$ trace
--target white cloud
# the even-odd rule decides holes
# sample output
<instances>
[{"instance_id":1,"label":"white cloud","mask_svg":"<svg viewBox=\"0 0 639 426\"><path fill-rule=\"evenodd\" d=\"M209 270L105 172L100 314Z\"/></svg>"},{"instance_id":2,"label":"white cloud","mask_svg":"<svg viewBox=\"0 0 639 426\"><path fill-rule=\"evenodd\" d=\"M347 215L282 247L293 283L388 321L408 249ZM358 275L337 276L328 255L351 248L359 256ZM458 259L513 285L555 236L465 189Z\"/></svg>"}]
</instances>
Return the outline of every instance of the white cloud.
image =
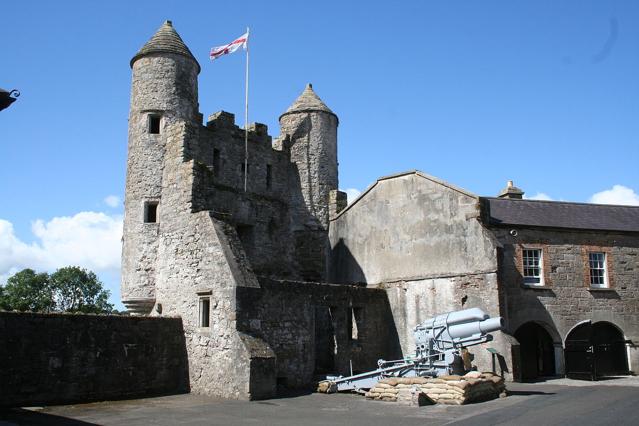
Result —
<instances>
[{"instance_id":1,"label":"white cloud","mask_svg":"<svg viewBox=\"0 0 639 426\"><path fill-rule=\"evenodd\" d=\"M541 192L537 192L536 194L530 197L525 196L524 198L532 200L536 200L553 201L553 198L548 195L548 194Z\"/></svg>"},{"instance_id":2,"label":"white cloud","mask_svg":"<svg viewBox=\"0 0 639 426\"><path fill-rule=\"evenodd\" d=\"M119 197L115 195L108 195L104 200L105 204L112 208L116 208L120 205L121 201L120 197Z\"/></svg>"},{"instance_id":3,"label":"white cloud","mask_svg":"<svg viewBox=\"0 0 639 426\"><path fill-rule=\"evenodd\" d=\"M343 190L347 194L347 198L348 204L351 204L361 193L362 192L357 189L353 188L350 188Z\"/></svg>"},{"instance_id":4,"label":"white cloud","mask_svg":"<svg viewBox=\"0 0 639 426\"><path fill-rule=\"evenodd\" d=\"M40 271L52 271L60 267L72 265L84 267L98 273L119 273L121 252L122 218L119 214L112 216L96 212L81 212L71 217L56 217L47 222L36 220L32 225L32 231L37 240L33 243L28 244L19 239L15 234L13 226L10 222L0 219L0 283L4 283L9 276L24 268L30 268Z\"/></svg>"},{"instance_id":5,"label":"white cloud","mask_svg":"<svg viewBox=\"0 0 639 426\"><path fill-rule=\"evenodd\" d=\"M629 205L639 206L639 196L633 189L620 185L613 185L612 189L605 190L594 194L589 200L589 202L599 204Z\"/></svg>"}]
</instances>

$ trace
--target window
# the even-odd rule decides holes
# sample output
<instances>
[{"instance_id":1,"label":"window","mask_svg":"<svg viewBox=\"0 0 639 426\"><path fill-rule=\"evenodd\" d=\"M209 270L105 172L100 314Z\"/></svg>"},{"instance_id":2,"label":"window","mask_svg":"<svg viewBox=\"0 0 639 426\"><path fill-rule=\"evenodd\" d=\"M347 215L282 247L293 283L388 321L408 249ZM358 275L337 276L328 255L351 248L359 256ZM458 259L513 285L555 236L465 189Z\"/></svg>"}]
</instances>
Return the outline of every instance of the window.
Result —
<instances>
[{"instance_id":1,"label":"window","mask_svg":"<svg viewBox=\"0 0 639 426\"><path fill-rule=\"evenodd\" d=\"M362 324L363 320L363 308L359 307L352 307L351 310L351 341L358 341L361 337L361 332L360 328Z\"/></svg>"},{"instance_id":2,"label":"window","mask_svg":"<svg viewBox=\"0 0 639 426\"><path fill-rule=\"evenodd\" d=\"M159 134L160 132L160 118L162 118L158 115L149 115L148 124L148 133L153 134Z\"/></svg>"},{"instance_id":3,"label":"window","mask_svg":"<svg viewBox=\"0 0 639 426\"><path fill-rule=\"evenodd\" d=\"M218 149L214 149L213 152L213 173L215 177L218 177L220 173L220 152Z\"/></svg>"},{"instance_id":4,"label":"window","mask_svg":"<svg viewBox=\"0 0 639 426\"><path fill-rule=\"evenodd\" d=\"M590 285L591 287L602 288L607 287L606 257L605 253L601 252L589 252L589 265Z\"/></svg>"},{"instance_id":5,"label":"window","mask_svg":"<svg viewBox=\"0 0 639 426\"><path fill-rule=\"evenodd\" d=\"M522 252L523 270L524 284L529 285L538 285L543 286L544 284L543 280L542 259L542 249L523 249Z\"/></svg>"},{"instance_id":6,"label":"window","mask_svg":"<svg viewBox=\"0 0 639 426\"><path fill-rule=\"evenodd\" d=\"M210 297L200 297L199 304L199 327L210 327Z\"/></svg>"},{"instance_id":7,"label":"window","mask_svg":"<svg viewBox=\"0 0 639 426\"><path fill-rule=\"evenodd\" d=\"M243 162L240 167L241 177L241 184L244 185L245 181L248 181L248 176L250 173L250 164L246 164ZM246 168L246 173L245 170L245 166Z\"/></svg>"},{"instance_id":8,"label":"window","mask_svg":"<svg viewBox=\"0 0 639 426\"><path fill-rule=\"evenodd\" d=\"M266 168L266 185L267 189L270 189L272 185L272 167L271 165L267 165Z\"/></svg>"},{"instance_id":9,"label":"window","mask_svg":"<svg viewBox=\"0 0 639 426\"><path fill-rule=\"evenodd\" d=\"M156 201L150 201L145 203L144 212L144 222L147 223L156 223L157 221L157 214L158 202Z\"/></svg>"}]
</instances>

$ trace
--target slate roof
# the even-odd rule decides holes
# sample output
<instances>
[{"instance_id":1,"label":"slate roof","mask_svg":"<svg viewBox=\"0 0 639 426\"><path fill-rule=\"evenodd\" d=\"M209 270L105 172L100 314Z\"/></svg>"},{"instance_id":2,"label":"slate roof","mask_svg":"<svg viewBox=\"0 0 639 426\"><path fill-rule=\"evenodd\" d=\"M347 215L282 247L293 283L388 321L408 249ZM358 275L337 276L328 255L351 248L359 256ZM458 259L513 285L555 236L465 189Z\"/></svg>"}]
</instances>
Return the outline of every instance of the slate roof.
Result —
<instances>
[{"instance_id":1,"label":"slate roof","mask_svg":"<svg viewBox=\"0 0 639 426\"><path fill-rule=\"evenodd\" d=\"M167 20L150 39L136 54L131 60L130 64L132 68L134 62L138 59L146 55L156 53L171 53L181 55L191 59L197 64L199 74L201 69L199 64L189 49L175 30L172 25L171 21Z\"/></svg>"},{"instance_id":2,"label":"slate roof","mask_svg":"<svg viewBox=\"0 0 639 426\"><path fill-rule=\"evenodd\" d=\"M507 199L487 197L482 197L482 203L484 207L486 216L490 225L512 225L591 230L633 232L639 232L639 206L626 206L577 203L550 201Z\"/></svg>"},{"instance_id":3,"label":"slate roof","mask_svg":"<svg viewBox=\"0 0 639 426\"><path fill-rule=\"evenodd\" d=\"M337 118L337 116L319 97L314 91L311 84L309 83L301 94L287 110L287 111L280 116L280 118L286 114L303 112L320 111L332 114Z\"/></svg>"}]
</instances>

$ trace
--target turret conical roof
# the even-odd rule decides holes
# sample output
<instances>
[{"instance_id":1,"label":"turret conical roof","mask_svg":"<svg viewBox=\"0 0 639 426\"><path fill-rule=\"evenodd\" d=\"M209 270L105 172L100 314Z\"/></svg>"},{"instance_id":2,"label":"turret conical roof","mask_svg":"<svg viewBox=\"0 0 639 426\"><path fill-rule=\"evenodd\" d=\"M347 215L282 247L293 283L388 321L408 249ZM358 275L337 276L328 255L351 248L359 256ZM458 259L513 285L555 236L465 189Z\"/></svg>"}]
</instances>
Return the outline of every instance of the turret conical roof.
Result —
<instances>
[{"instance_id":1,"label":"turret conical roof","mask_svg":"<svg viewBox=\"0 0 639 426\"><path fill-rule=\"evenodd\" d=\"M333 115L337 118L337 116L319 97L314 91L311 84L309 83L301 94L287 110L287 111L280 116L280 120L285 115L293 113L319 111L329 113Z\"/></svg>"},{"instance_id":2,"label":"turret conical roof","mask_svg":"<svg viewBox=\"0 0 639 426\"><path fill-rule=\"evenodd\" d=\"M162 53L171 53L181 55L191 59L196 63L199 73L201 69L199 64L189 49L175 30L172 25L171 21L167 20L150 39L136 54L131 60L130 64L132 68L134 62L138 59L149 54Z\"/></svg>"}]
</instances>

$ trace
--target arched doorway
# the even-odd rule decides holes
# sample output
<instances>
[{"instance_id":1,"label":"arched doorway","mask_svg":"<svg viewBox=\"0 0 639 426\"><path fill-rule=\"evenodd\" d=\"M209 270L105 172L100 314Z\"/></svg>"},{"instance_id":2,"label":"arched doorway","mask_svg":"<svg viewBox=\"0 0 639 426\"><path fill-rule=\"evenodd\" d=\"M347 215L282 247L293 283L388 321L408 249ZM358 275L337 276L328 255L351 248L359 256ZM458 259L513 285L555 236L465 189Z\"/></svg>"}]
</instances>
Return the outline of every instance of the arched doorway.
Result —
<instances>
[{"instance_id":1,"label":"arched doorway","mask_svg":"<svg viewBox=\"0 0 639 426\"><path fill-rule=\"evenodd\" d=\"M587 321L577 326L568 333L565 345L566 373L570 378L596 380L600 377L624 374L628 374L628 366L626 344L623 334L615 325L604 321L593 323Z\"/></svg>"},{"instance_id":2,"label":"arched doorway","mask_svg":"<svg viewBox=\"0 0 639 426\"><path fill-rule=\"evenodd\" d=\"M522 380L533 380L542 377L555 375L555 354L553 340L549 333L541 326L534 322L528 322L519 327L513 336L519 341L520 347L520 371Z\"/></svg>"}]
</instances>

